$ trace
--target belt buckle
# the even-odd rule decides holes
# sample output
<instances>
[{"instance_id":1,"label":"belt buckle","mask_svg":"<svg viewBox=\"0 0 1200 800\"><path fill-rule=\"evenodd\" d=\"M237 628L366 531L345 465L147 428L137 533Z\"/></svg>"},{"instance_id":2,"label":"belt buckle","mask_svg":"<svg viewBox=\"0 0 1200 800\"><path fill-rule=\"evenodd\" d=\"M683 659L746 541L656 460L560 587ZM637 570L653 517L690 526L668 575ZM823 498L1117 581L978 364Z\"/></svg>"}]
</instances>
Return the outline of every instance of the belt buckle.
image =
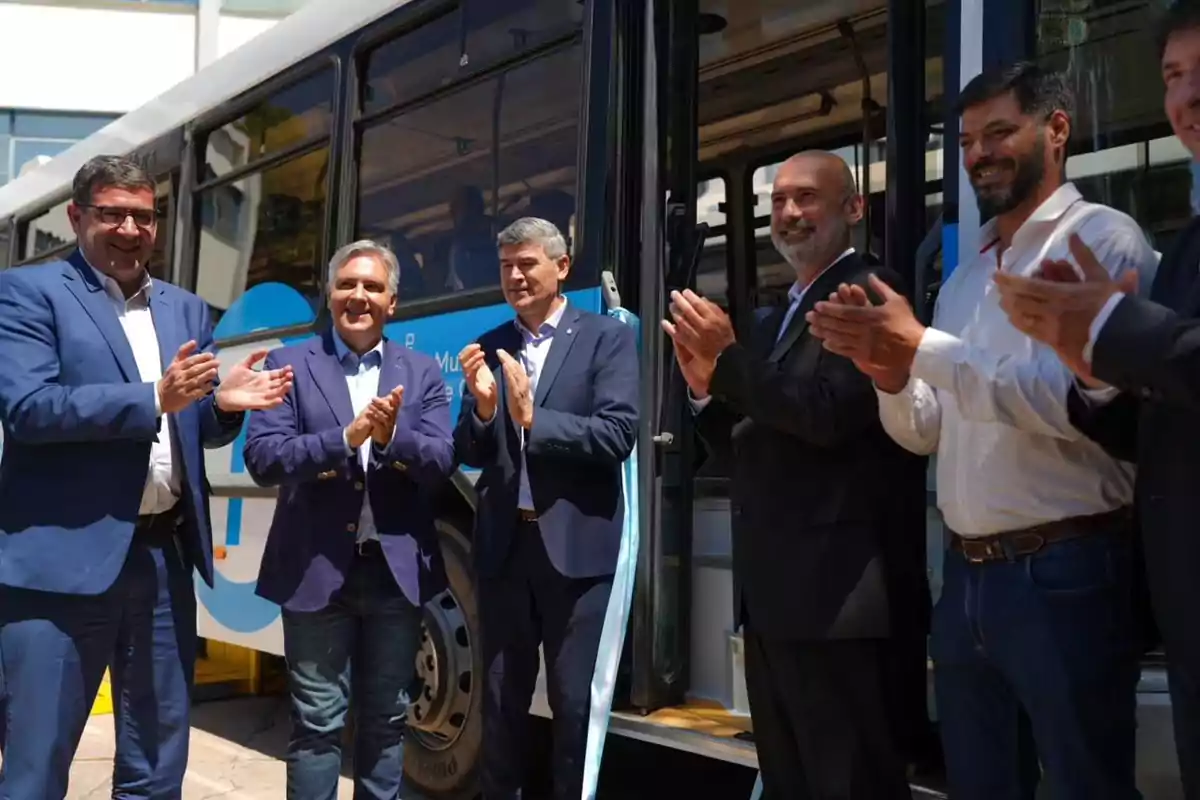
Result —
<instances>
[{"instance_id":1,"label":"belt buckle","mask_svg":"<svg viewBox=\"0 0 1200 800\"><path fill-rule=\"evenodd\" d=\"M995 545L999 544L996 540L980 541L974 541L967 539L962 539L962 551L968 562L974 564L981 564L987 561L993 560L997 557Z\"/></svg>"}]
</instances>

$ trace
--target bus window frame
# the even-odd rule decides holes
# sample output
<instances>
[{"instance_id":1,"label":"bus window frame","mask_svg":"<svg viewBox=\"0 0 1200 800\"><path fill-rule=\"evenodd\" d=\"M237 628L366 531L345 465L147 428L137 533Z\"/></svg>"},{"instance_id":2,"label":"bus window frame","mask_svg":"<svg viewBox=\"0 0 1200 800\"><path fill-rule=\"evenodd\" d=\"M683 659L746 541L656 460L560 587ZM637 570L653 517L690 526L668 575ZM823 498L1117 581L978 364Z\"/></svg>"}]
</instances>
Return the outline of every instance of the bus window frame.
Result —
<instances>
[{"instance_id":1,"label":"bus window frame","mask_svg":"<svg viewBox=\"0 0 1200 800\"><path fill-rule=\"evenodd\" d=\"M25 266L45 262L47 255L57 255L71 252L77 244L77 239L72 239L68 242L26 258L20 257L29 231L29 223L53 211L56 207L69 202L71 198L69 187L52 196L50 202L45 202L34 211L12 218L10 249L11 257L8 263L10 268Z\"/></svg>"},{"instance_id":2,"label":"bus window frame","mask_svg":"<svg viewBox=\"0 0 1200 800\"><path fill-rule=\"evenodd\" d=\"M586 258L582 245L596 240L584 237L589 208L579 203L587 194L586 170L591 111L597 97L592 74L594 0L588 0L582 28L464 75L459 79L388 106L364 114L362 97L369 57L376 49L460 8L460 3L449 0L377 23L363 32L351 51L346 100L354 105L344 121L345 136L344 175L337 204L348 211L340 217L336 233L339 241L351 242L356 235L359 176L361 167L361 143L364 131L376 125L449 98L542 59L580 47L581 69L575 187L576 209L576 241L582 244L572 255L574 264ZM506 303L502 290L497 286L447 293L432 297L398 301L389 322L403 321ZM602 102L607 103L609 85L604 81ZM610 135L604 135L606 149L611 148ZM602 269L601 253L593 256Z\"/></svg>"},{"instance_id":3,"label":"bus window frame","mask_svg":"<svg viewBox=\"0 0 1200 800\"><path fill-rule=\"evenodd\" d=\"M216 343L221 347L289 335L300 335L318 328L324 315L328 261L334 251L333 244L336 221L339 152L342 146L340 119L343 114L346 85L343 60L335 44L269 79L216 110L197 117L189 126L191 132L179 189L179 257L176 271L180 286L194 293L198 283L202 207L198 199L202 193L268 170L326 147L329 151L319 261L314 267L317 279L316 318L306 325L266 329L242 336L223 338ZM327 132L308 137L281 150L262 156L210 180L198 180L207 161L208 138L213 132L238 119L275 95L328 70L331 92L330 126Z\"/></svg>"}]
</instances>

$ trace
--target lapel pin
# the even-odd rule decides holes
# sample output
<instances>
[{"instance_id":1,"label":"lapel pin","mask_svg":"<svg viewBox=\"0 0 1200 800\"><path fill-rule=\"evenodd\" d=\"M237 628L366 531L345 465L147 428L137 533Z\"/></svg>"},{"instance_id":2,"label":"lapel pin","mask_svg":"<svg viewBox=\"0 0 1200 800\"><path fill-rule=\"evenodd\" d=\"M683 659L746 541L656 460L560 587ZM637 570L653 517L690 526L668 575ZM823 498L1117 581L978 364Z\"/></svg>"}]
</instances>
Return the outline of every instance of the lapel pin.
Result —
<instances>
[{"instance_id":1,"label":"lapel pin","mask_svg":"<svg viewBox=\"0 0 1200 800\"><path fill-rule=\"evenodd\" d=\"M568 335L572 334L572 329L567 327L566 332Z\"/></svg>"}]
</instances>

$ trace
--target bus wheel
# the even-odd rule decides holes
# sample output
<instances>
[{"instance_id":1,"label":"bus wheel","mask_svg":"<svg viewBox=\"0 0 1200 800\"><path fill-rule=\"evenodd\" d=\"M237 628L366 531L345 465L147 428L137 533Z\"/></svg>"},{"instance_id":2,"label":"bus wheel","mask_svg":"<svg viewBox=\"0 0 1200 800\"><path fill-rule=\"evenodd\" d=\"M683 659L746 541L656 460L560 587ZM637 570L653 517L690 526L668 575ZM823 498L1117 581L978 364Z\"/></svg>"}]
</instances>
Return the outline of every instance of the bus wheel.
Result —
<instances>
[{"instance_id":1,"label":"bus wheel","mask_svg":"<svg viewBox=\"0 0 1200 800\"><path fill-rule=\"evenodd\" d=\"M417 672L423 683L408 712L409 733L404 750L406 783L426 796L443 800L474 798L478 791L478 768L482 736L481 702L483 695L483 677L476 592L471 573L471 544L452 524L439 520L437 526L450 588L428 602L425 608L421 648L417 657Z\"/></svg>"}]
</instances>

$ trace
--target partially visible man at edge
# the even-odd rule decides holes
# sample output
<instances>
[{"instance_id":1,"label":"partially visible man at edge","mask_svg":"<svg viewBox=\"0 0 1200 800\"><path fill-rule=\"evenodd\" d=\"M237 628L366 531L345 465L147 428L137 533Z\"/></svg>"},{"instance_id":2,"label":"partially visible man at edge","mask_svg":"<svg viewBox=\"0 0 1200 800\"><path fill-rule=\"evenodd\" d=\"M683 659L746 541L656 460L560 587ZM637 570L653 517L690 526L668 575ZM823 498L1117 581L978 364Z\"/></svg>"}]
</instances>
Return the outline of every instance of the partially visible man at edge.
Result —
<instances>
[{"instance_id":1,"label":"partially visible man at edge","mask_svg":"<svg viewBox=\"0 0 1200 800\"><path fill-rule=\"evenodd\" d=\"M0 775L0 798L64 798L70 765L106 667L111 668L116 734L113 798L179 798L188 755L190 694L194 671L196 620L193 568L211 585L214 573L203 448L227 445L239 434L245 410L277 406L291 389L291 370L253 370L267 352L255 352L219 380L208 308L201 298L147 274L156 234L155 183L139 165L121 157L101 156L88 161L76 174L67 212L79 246L67 259L0 273L0 411L5 437L0 474L0 655L8 690L8 732Z\"/></svg>"},{"instance_id":2,"label":"partially visible man at edge","mask_svg":"<svg viewBox=\"0 0 1200 800\"><path fill-rule=\"evenodd\" d=\"M1194 620L1200 604L1200 540L1195 531L1200 505L1200 333L1200 219L1194 219L1178 235L1152 282L1115 281L1112 256L1081 241L1072 249L1075 265L1062 262L1046 266L1044 281L996 277L1012 325L1053 346L1079 378L1068 397L1072 422L1116 457L1137 461L1137 497L1148 584L1156 621L1166 652L1176 749L1186 798L1200 800L1200 630ZM1200 163L1200 1L1180 0L1159 21L1158 42L1166 114L1178 139ZM1079 283L1078 267L1086 280Z\"/></svg>"},{"instance_id":3,"label":"partially visible man at edge","mask_svg":"<svg viewBox=\"0 0 1200 800\"><path fill-rule=\"evenodd\" d=\"M732 507L735 622L743 627L746 647L746 681L766 800L895 800L911 798L898 748L895 691L923 712L926 690L924 645L930 607L924 560L924 461L895 445L881 428L873 385L845 358L828 352L809 334L804 312L844 281L865 287L868 275L876 273L850 245L852 226L861 221L863 202L847 163L829 152L803 152L782 163L772 187L771 241L797 274L787 303L772 310L745 345L736 341L729 319L716 305L688 291L672 294L671 321L663 321L692 397L700 436L733 470ZM915 657L915 681L888 681L888 673L907 648ZM890 282L901 284L897 274L881 269Z\"/></svg>"},{"instance_id":4,"label":"partially visible man at edge","mask_svg":"<svg viewBox=\"0 0 1200 800\"><path fill-rule=\"evenodd\" d=\"M980 254L957 268L941 289L931 328L917 322L906 299L873 281L884 301L873 305L861 290L845 286L811 312L813 329L829 349L851 357L876 383L882 422L895 440L916 453L937 453L937 498L949 532L943 588L932 618L930 648L951 796L975 799L1032 797L1042 773L1057 800L1129 800L1140 797L1134 779L1137 682L1142 644L1135 618L1135 549L1131 518L1133 470L1087 439L1068 419L1067 394L1072 378L1053 351L1011 327L990 284L994 273L1031 274L1047 259L1065 256L1069 236L1078 235L1105 254L1113 271L1152 274L1158 259L1133 219L1111 208L1087 202L1064 177L1073 101L1064 77L1025 63L981 74L963 88L959 103L963 159L984 217Z\"/></svg>"}]
</instances>

